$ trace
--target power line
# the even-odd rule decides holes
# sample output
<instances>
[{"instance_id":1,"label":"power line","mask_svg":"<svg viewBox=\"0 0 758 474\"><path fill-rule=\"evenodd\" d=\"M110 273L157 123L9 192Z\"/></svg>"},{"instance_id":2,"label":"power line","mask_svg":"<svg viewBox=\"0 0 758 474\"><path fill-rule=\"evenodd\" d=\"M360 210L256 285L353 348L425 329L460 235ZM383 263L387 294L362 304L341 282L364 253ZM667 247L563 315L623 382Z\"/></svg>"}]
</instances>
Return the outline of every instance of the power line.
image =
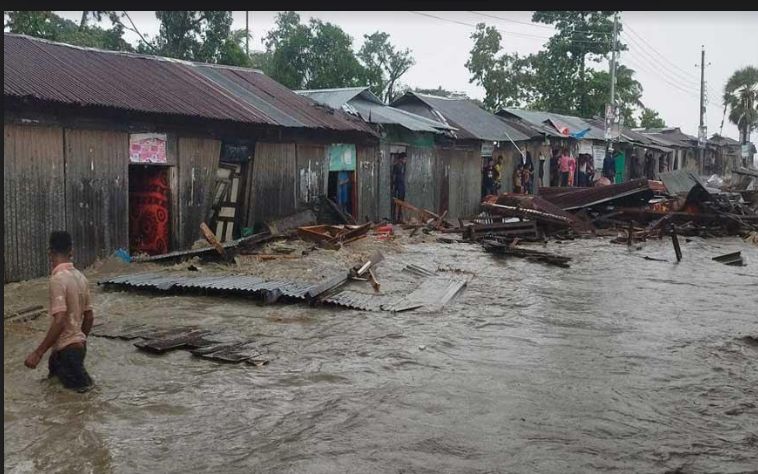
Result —
<instances>
[{"instance_id":1,"label":"power line","mask_svg":"<svg viewBox=\"0 0 758 474\"><path fill-rule=\"evenodd\" d=\"M661 73L665 72L678 81L684 82L693 87L697 86L698 82L668 67L669 62L668 60L662 61L649 54L642 46L642 45L631 37L625 35L625 39L639 48L638 52L642 55L644 55L648 61L662 68Z\"/></svg>"},{"instance_id":2,"label":"power line","mask_svg":"<svg viewBox=\"0 0 758 474\"><path fill-rule=\"evenodd\" d=\"M693 98L699 98L699 94L693 90L687 89L680 85L674 82L672 82L665 76L658 73L661 72L654 69L643 61L638 63L639 59L633 56L630 56L626 59L634 59L634 61L628 61L632 66L639 69L643 69L647 72L652 74L655 78L663 81L676 90L686 94Z\"/></svg>"},{"instance_id":3,"label":"power line","mask_svg":"<svg viewBox=\"0 0 758 474\"><path fill-rule=\"evenodd\" d=\"M667 59L664 55L657 50L651 45L640 35L633 30L630 26L625 24L627 31L633 35L638 38L654 52L666 61L672 66L680 71L685 75L685 77L691 78L692 71L687 71L681 68L672 62Z\"/></svg>"},{"instance_id":4,"label":"power line","mask_svg":"<svg viewBox=\"0 0 758 474\"><path fill-rule=\"evenodd\" d=\"M540 24L532 22L524 22L494 15L473 11L468 11L468 12L486 17L514 23L521 24L529 26L543 28L547 28L554 31L557 29L553 26ZM598 34L610 36L612 35L612 31L590 30L579 30L575 29L570 31L572 33L579 33Z\"/></svg>"},{"instance_id":5,"label":"power line","mask_svg":"<svg viewBox=\"0 0 758 474\"><path fill-rule=\"evenodd\" d=\"M417 11L408 11L411 13L443 21L454 23L476 29L477 25L452 19L437 16ZM552 36L542 36L504 30L498 28L494 28L499 32L509 35L521 36L529 38L544 40L543 42L552 38ZM581 43L600 44L605 44L607 43L598 41L575 39L577 40L568 40L568 42L577 44Z\"/></svg>"}]
</instances>

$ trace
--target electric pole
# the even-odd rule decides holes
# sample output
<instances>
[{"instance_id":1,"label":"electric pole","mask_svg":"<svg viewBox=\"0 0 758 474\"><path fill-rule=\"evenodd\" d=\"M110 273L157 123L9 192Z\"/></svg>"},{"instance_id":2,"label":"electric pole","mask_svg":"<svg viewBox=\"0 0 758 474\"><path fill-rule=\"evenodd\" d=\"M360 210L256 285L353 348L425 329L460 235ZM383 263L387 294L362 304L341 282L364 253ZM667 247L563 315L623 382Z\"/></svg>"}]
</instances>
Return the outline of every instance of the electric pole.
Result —
<instances>
[{"instance_id":1,"label":"electric pole","mask_svg":"<svg viewBox=\"0 0 758 474\"><path fill-rule=\"evenodd\" d=\"M249 39L250 35L249 30L249 11L246 11L246 53L248 57L249 55Z\"/></svg>"},{"instance_id":2,"label":"electric pole","mask_svg":"<svg viewBox=\"0 0 758 474\"><path fill-rule=\"evenodd\" d=\"M700 105L699 126L699 130L702 135L704 128L704 118L705 110L704 101L705 83L704 79L705 57L705 53L704 46L701 46L701 61L700 65L701 71L700 98ZM702 145L702 136L701 138L701 147Z\"/></svg>"},{"instance_id":3,"label":"electric pole","mask_svg":"<svg viewBox=\"0 0 758 474\"><path fill-rule=\"evenodd\" d=\"M705 63L705 54L704 45L701 45L701 60L700 65L701 73L700 96L700 109L698 135L698 144L700 151L700 171L703 172L705 164L705 149L707 141L707 131L704 123L705 109L705 86L704 73L706 64Z\"/></svg>"},{"instance_id":4,"label":"electric pole","mask_svg":"<svg viewBox=\"0 0 758 474\"><path fill-rule=\"evenodd\" d=\"M616 57L618 37L617 38L618 26L618 13L614 13L613 36L613 40L612 55L609 67L611 71L609 71L611 80L610 89L610 96L609 107L606 107L606 134L607 150L611 151L612 130L612 126L617 114L615 95L616 69Z\"/></svg>"}]
</instances>

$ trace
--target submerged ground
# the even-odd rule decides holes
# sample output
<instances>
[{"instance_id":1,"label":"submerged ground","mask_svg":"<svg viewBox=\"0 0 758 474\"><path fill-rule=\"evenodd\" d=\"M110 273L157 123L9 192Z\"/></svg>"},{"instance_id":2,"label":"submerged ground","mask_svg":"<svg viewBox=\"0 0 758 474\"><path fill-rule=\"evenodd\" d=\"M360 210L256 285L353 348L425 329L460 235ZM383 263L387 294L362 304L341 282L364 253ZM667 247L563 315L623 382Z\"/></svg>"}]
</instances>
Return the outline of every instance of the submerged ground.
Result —
<instances>
[{"instance_id":1,"label":"submerged ground","mask_svg":"<svg viewBox=\"0 0 758 474\"><path fill-rule=\"evenodd\" d=\"M575 257L569 269L490 257L476 245L423 242L383 243L369 238L340 251L316 251L303 260L245 264L235 271L317 279L322 269L350 266L374 249L382 249L387 258L376 271L386 293L402 295L419 283L419 277L400 271L408 263L473 275L467 289L441 311L363 312L333 308L313 308L298 304L265 306L245 299L165 296L95 291L96 318L163 326L195 324L217 330L231 330L258 341L268 350L269 366L221 365L178 351L160 357L144 354L125 341L90 337L87 365L98 387L86 395L71 394L45 379L46 357L35 372L23 367L24 356L41 340L48 318L4 325L4 435L6 472L662 472L756 472L758 464L758 248L737 239L693 240L682 244L683 262L675 264L670 241L651 241L638 250L608 243L608 238L548 244L547 250ZM5 309L46 303L45 280L5 285ZM712 261L710 257L741 249L749 265L732 268ZM89 272L92 284L103 275L137 270L126 265ZM371 292L367 283L353 283L356 289ZM668 259L664 262L645 260L644 256ZM202 271L220 271L211 264Z\"/></svg>"}]
</instances>

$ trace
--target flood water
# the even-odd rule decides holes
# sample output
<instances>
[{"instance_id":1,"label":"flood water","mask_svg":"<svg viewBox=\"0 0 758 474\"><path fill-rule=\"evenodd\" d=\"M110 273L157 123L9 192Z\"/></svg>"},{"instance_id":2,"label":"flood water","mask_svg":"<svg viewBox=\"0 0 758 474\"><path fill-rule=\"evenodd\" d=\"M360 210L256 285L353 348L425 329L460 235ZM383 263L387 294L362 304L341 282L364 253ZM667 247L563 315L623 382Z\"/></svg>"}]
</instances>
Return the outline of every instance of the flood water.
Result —
<instances>
[{"instance_id":1,"label":"flood water","mask_svg":"<svg viewBox=\"0 0 758 474\"><path fill-rule=\"evenodd\" d=\"M265 306L244 299L142 295L96 290L96 318L161 326L197 324L207 328L232 330L260 342L272 362L266 366L224 365L193 357L183 350L156 357L137 351L130 342L90 337L87 364L98 388L84 395L69 393L46 378L46 356L35 372L22 367L25 355L42 339L48 318L6 326L4 333L4 435L6 472L565 472L758 472L758 248L734 239L682 241L683 262L676 264L670 240L647 242L640 251L608 243L608 238L548 244L548 250L575 257L569 270L516 259L498 260L473 245L426 243L406 246L404 253L387 253L376 274L387 291L409 290L421 280L401 270L406 263L464 271L474 276L466 290L441 311L367 312L293 304ZM45 304L46 284L43 280L6 288L6 307L14 296L29 299L24 304ZM711 261L711 257L741 249L749 265L735 268ZM644 260L644 256L663 258L668 262Z\"/></svg>"}]
</instances>

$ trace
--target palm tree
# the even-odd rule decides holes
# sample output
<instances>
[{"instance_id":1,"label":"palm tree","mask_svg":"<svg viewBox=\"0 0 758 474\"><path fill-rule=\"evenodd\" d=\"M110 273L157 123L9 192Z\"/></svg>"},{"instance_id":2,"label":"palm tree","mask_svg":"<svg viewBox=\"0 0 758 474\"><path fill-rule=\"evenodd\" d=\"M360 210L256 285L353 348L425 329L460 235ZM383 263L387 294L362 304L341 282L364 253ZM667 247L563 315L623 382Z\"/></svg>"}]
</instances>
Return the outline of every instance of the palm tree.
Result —
<instances>
[{"instance_id":1,"label":"palm tree","mask_svg":"<svg viewBox=\"0 0 758 474\"><path fill-rule=\"evenodd\" d=\"M728 81L725 87L723 96L725 111L727 107L730 109L729 117L730 121L736 125L740 131L741 138L740 142L744 144L749 142L751 129L758 126L758 109L756 108L758 95L758 68L748 66L742 69L735 71Z\"/></svg>"}]
</instances>

